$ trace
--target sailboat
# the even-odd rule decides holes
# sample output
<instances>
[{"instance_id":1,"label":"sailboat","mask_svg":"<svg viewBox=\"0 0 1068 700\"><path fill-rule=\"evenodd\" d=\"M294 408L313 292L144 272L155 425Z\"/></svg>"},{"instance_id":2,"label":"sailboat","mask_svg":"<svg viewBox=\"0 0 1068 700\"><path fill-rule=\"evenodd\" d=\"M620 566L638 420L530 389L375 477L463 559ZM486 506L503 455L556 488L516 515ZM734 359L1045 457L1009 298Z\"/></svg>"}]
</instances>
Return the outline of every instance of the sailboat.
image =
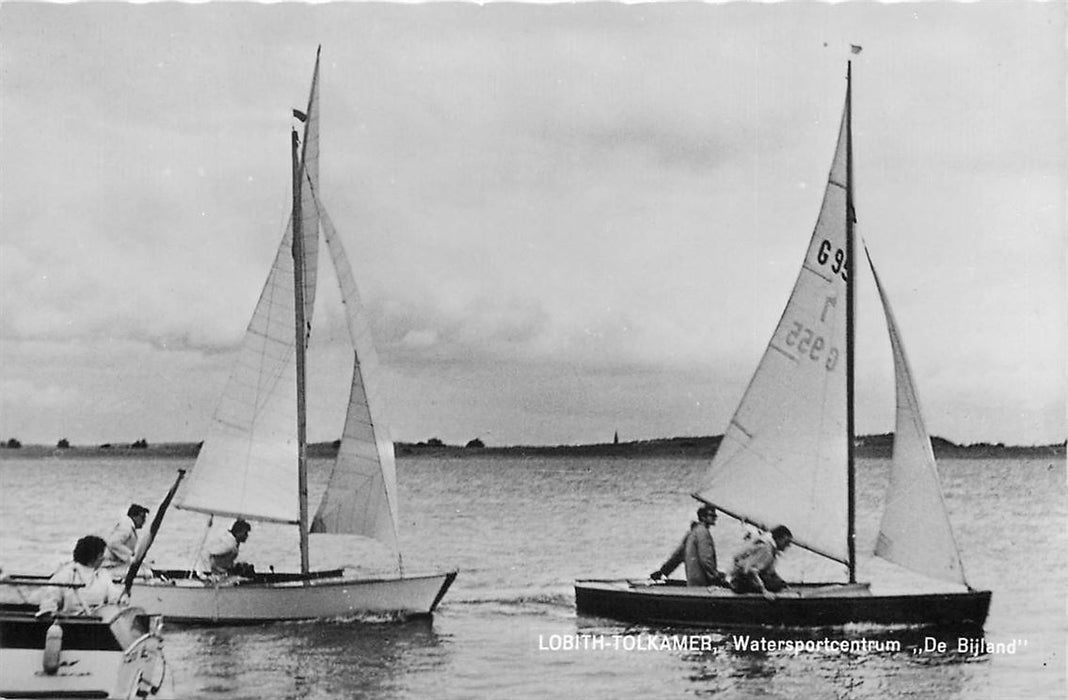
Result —
<instances>
[{"instance_id":1,"label":"sailboat","mask_svg":"<svg viewBox=\"0 0 1068 700\"><path fill-rule=\"evenodd\" d=\"M855 540L854 393L855 228L857 222L853 199L852 62L848 63L846 97L836 148L819 213L799 275L776 329L694 497L733 518L766 531L782 523L792 531L794 544L847 567L848 581L792 584L790 591L769 600L759 594L734 594L730 589L696 587L645 580L578 580L575 586L578 613L635 622L707 626L769 626L818 627L862 623L890 625L956 625L981 628L987 616L991 593L969 587L941 492L936 462L896 320L869 254L869 260L885 315L895 367L896 421L890 478L874 555L926 577L953 584L940 592L876 594L869 583L858 583Z\"/></svg>"},{"instance_id":2,"label":"sailboat","mask_svg":"<svg viewBox=\"0 0 1068 700\"><path fill-rule=\"evenodd\" d=\"M406 617L432 614L457 575L455 571L405 577L398 542L398 503L393 444L383 417L382 394L377 381L377 361L353 272L338 234L319 196L319 56L318 51L306 111L292 110L303 125L303 138L292 129L293 200L291 217L250 322L237 359L189 479L175 507L220 518L288 524L299 528L300 572L264 572L222 581L201 581L186 570L157 570L159 577L134 582L130 603L173 622L197 624L232 624L345 617L364 614L395 614ZM352 375L344 425L336 459L322 500L312 518L308 507L307 352L315 303L320 230L338 280L352 352ZM360 578L345 575L343 570L311 571L309 564L310 533L357 535L379 540L397 553L398 577Z\"/></svg>"}]
</instances>

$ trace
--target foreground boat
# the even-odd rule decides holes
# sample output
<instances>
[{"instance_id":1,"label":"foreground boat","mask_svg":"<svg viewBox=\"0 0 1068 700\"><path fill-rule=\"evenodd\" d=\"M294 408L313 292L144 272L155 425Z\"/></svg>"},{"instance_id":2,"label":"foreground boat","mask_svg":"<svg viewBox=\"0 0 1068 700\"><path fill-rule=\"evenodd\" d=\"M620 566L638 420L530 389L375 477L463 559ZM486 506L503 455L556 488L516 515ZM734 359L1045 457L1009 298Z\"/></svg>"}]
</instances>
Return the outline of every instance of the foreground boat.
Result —
<instances>
[{"instance_id":1,"label":"foreground boat","mask_svg":"<svg viewBox=\"0 0 1068 700\"><path fill-rule=\"evenodd\" d=\"M108 606L91 615L59 615L44 621L37 616L37 606L30 604L4 603L0 605L0 698L142 698L155 696L162 686L166 673L166 663L163 655L160 618L148 617L139 609Z\"/></svg>"},{"instance_id":2,"label":"foreground boat","mask_svg":"<svg viewBox=\"0 0 1068 700\"><path fill-rule=\"evenodd\" d=\"M792 531L794 544L847 567L848 583L795 584L769 601L761 595L736 595L728 589L679 586L648 581L577 580L575 588L578 613L635 622L717 626L756 625L809 627L856 623L983 626L992 594L968 586L941 492L937 468L899 332L887 298L868 255L886 319L894 359L897 409L891 476L874 555L939 582L940 591L873 596L869 585L856 582L854 440L854 227L851 98L852 70L849 66L845 106L836 149L821 208L798 279L768 347L734 415L695 498L736 519L768 531L782 523ZM947 594L943 581L954 585Z\"/></svg>"},{"instance_id":3,"label":"foreground boat","mask_svg":"<svg viewBox=\"0 0 1068 700\"><path fill-rule=\"evenodd\" d=\"M345 251L319 196L319 134L318 89L319 61L317 57L307 109L293 113L303 124L303 140L292 130L293 212L249 325L235 365L189 480L176 499L176 507L207 514L210 528L215 517L292 524L300 530L300 573L191 578L177 571L150 581L134 580L130 602L176 622L218 624L343 617L364 614L394 613L404 616L432 614L453 581L457 572L405 577L398 542L398 511L393 444L385 424L382 396L377 383L377 361L352 270ZM338 368L350 386L339 449L324 496L313 518L308 511L306 377L316 289L320 228L339 284L351 351L345 367ZM398 577L385 579L360 579L338 571L316 572L309 570L309 533L362 536L379 540L396 554Z\"/></svg>"}]
</instances>

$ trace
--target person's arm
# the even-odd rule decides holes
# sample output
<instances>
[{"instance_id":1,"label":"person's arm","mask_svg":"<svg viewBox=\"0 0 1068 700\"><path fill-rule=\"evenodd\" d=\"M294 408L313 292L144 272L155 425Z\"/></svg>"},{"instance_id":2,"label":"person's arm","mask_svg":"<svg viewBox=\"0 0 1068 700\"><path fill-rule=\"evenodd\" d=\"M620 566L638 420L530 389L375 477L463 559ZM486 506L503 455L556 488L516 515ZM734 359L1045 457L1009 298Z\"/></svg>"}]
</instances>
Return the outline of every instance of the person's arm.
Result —
<instances>
[{"instance_id":1,"label":"person's arm","mask_svg":"<svg viewBox=\"0 0 1068 700\"><path fill-rule=\"evenodd\" d=\"M64 589L56 586L46 586L43 591L39 605L39 610L38 615L51 615L56 613L62 606L63 594Z\"/></svg>"},{"instance_id":2,"label":"person's arm","mask_svg":"<svg viewBox=\"0 0 1068 700\"><path fill-rule=\"evenodd\" d=\"M63 608L64 596L67 589L62 586L57 585L55 586L44 586L41 595L38 615L48 615L55 614ZM72 579L70 570L67 568L62 568L50 577L48 583L61 584L70 583Z\"/></svg>"},{"instance_id":3,"label":"person's arm","mask_svg":"<svg viewBox=\"0 0 1068 700\"><path fill-rule=\"evenodd\" d=\"M669 575L673 571L684 561L685 555L685 551L686 537L684 537L678 546L660 568L650 574L650 578L654 580L658 580Z\"/></svg>"},{"instance_id":4,"label":"person's arm","mask_svg":"<svg viewBox=\"0 0 1068 700\"><path fill-rule=\"evenodd\" d=\"M124 599L125 595L124 587L113 581L109 577L105 575L107 590L105 602L109 604L121 604L126 603Z\"/></svg>"},{"instance_id":5,"label":"person's arm","mask_svg":"<svg viewBox=\"0 0 1068 700\"><path fill-rule=\"evenodd\" d=\"M764 597L768 599L772 599L776 596L767 589L759 573L774 561L774 553L765 543L744 560L742 566L742 573L748 577L759 590Z\"/></svg>"}]
</instances>

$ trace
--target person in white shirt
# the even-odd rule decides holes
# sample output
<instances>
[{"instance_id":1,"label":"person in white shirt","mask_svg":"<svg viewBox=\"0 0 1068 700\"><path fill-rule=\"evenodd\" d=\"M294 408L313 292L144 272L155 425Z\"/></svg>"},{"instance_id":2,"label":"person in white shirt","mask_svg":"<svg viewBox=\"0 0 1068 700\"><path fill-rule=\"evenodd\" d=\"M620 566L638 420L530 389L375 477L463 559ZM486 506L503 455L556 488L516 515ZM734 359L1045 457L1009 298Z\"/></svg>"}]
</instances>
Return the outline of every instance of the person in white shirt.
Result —
<instances>
[{"instance_id":1,"label":"person in white shirt","mask_svg":"<svg viewBox=\"0 0 1068 700\"><path fill-rule=\"evenodd\" d=\"M60 567L49 579L49 583L62 585L46 586L38 608L41 614L92 614L103 605L121 603L123 589L112 581L109 575L101 567L104 560L106 544L101 537L90 535L78 540L73 551L73 560Z\"/></svg>"},{"instance_id":2,"label":"person in white shirt","mask_svg":"<svg viewBox=\"0 0 1068 700\"><path fill-rule=\"evenodd\" d=\"M237 559L241 545L248 539L251 527L247 521L239 519L234 522L229 531L218 532L209 539L205 544L199 570L204 573L215 575L224 575L233 573L238 564ZM246 570L251 567L244 566L241 570Z\"/></svg>"},{"instance_id":3,"label":"person in white shirt","mask_svg":"<svg viewBox=\"0 0 1068 700\"><path fill-rule=\"evenodd\" d=\"M107 547L103 566L113 578L120 578L124 577L137 552L138 542L138 532L145 524L149 510L138 504L132 504L127 511L127 517L116 524L105 538Z\"/></svg>"}]
</instances>

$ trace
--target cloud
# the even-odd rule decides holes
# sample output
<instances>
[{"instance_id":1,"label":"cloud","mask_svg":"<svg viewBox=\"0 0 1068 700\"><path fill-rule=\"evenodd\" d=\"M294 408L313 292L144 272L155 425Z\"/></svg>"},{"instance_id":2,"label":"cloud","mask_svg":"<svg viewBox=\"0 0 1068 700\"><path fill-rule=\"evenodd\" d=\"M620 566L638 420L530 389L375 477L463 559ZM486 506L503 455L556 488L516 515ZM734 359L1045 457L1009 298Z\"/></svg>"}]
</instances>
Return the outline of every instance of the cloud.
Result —
<instances>
[{"instance_id":1,"label":"cloud","mask_svg":"<svg viewBox=\"0 0 1068 700\"><path fill-rule=\"evenodd\" d=\"M3 397L3 402L6 406L4 413L11 411L45 409L60 409L74 405L80 398L79 393L73 388L54 385L39 385L32 381L21 379L2 379L0 383L0 393Z\"/></svg>"},{"instance_id":2,"label":"cloud","mask_svg":"<svg viewBox=\"0 0 1068 700\"><path fill-rule=\"evenodd\" d=\"M159 401L196 435L202 399L239 342L284 228L288 204L290 109L305 100L315 45L323 43L323 197L356 269L386 374L413 392L396 419L416 434L448 419L460 436L465 425L506 415L517 441L584 434L583 397L598 436L611 406L668 435L692 424L685 378L709 377L724 390L700 396L701 406L728 415L783 308L819 204L844 96L844 62L851 40L866 46L854 63L857 211L892 297L922 383L961 406L1052 406L1063 397L1063 239L1063 10L1054 4L1011 9L997 4L847 7L751 4L400 5L396 4L147 6L4 4L5 75L0 110L4 195L0 202L0 334L4 377L100 398L80 407L98 423L138 425ZM879 317L865 316L860 327L864 352L885 341ZM344 337L340 314L324 309L318 316L327 339ZM33 351L51 343L72 354L65 362L44 362ZM998 422L946 417L945 434ZM509 388L483 409L473 385ZM995 384L952 372L961 359ZM424 403L412 383L417 376L437 403ZM31 420L52 427L58 418L42 410ZM657 397L651 404L623 399L628 393Z\"/></svg>"}]
</instances>

